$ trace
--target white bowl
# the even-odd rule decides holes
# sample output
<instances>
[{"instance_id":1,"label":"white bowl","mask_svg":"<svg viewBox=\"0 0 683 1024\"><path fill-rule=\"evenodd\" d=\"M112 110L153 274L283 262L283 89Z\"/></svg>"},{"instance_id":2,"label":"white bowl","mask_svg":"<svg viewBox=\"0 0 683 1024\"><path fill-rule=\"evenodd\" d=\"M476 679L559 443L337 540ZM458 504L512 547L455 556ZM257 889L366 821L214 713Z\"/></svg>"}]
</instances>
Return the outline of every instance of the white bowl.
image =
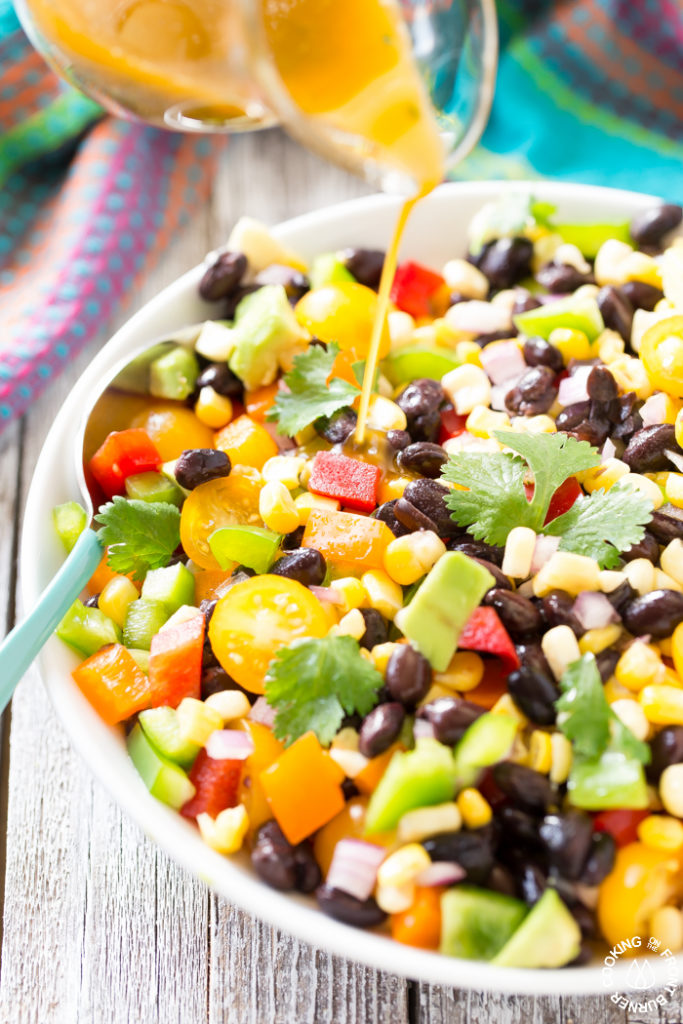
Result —
<instances>
[{"instance_id":1,"label":"white bowl","mask_svg":"<svg viewBox=\"0 0 683 1024\"><path fill-rule=\"evenodd\" d=\"M173 858L228 899L253 914L315 946L371 966L419 980L470 989L539 994L604 993L601 963L567 970L525 970L495 967L485 963L459 960L401 945L386 937L338 923L320 913L312 900L280 893L260 882L249 868L247 858L228 860L205 846L194 826L149 795L126 753L121 731L104 724L70 678L78 659L63 643L52 637L38 659L41 675L66 732L97 778L138 825ZM111 366L150 339L211 315L211 308L200 300L196 289L204 268L198 266L186 273L128 321L96 357L71 392L48 435L35 470L27 502L21 548L21 576L24 607L30 610L64 558L52 527L51 510L56 503L79 498L73 453L81 412ZM467 224L482 204L505 193L525 191L556 204L563 221L619 221L654 203L652 197L604 188L547 183L497 183L446 184L422 202L413 213L403 240L403 253L438 268L449 258L465 253ZM308 214L280 225L274 232L283 242L307 256L348 246L385 247L398 210L398 199L373 195ZM626 991L626 964L617 966L610 978L611 991ZM656 957L649 959L658 985L666 980L666 960Z\"/></svg>"}]
</instances>

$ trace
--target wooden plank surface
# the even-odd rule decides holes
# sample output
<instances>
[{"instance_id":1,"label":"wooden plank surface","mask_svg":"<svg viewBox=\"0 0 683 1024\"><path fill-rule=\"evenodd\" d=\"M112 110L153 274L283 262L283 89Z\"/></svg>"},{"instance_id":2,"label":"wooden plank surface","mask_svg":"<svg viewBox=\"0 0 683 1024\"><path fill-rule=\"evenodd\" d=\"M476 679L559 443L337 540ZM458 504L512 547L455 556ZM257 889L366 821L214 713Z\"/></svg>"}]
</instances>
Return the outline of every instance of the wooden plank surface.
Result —
<instances>
[{"instance_id":1,"label":"wooden plank surface","mask_svg":"<svg viewBox=\"0 0 683 1024\"><path fill-rule=\"evenodd\" d=\"M414 1024L528 1024L610 1024L682 1019L681 1000L662 1015L628 1015L605 999L504 997L413 983L329 956L264 925L215 896L153 846L117 808L70 747L33 670L20 684L12 704L10 743L5 722L0 795L0 835L6 833L0 888L4 885L2 956L0 964L0 1024L300 1024ZM272 222L370 191L362 183L301 150L276 131L231 141L209 202L180 236L142 289L121 312L119 322L225 238L241 212ZM99 339L41 400L23 423L13 426L0 440L0 621L14 622L16 544L28 483L49 424L84 365L103 339Z\"/></svg>"}]
</instances>

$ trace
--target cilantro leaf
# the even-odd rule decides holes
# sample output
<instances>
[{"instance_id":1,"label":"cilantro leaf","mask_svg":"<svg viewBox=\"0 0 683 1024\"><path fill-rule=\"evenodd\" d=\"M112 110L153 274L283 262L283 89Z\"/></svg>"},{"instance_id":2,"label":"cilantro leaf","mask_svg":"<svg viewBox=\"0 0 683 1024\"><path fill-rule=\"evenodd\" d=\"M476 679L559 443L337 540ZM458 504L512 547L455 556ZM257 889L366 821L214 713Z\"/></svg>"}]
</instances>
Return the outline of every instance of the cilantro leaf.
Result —
<instances>
[{"instance_id":1,"label":"cilantro leaf","mask_svg":"<svg viewBox=\"0 0 683 1024\"><path fill-rule=\"evenodd\" d=\"M589 497L579 497L567 512L553 520L543 528L545 533L561 537L560 549L594 558L602 568L615 568L619 563L619 553L626 550L643 538L646 524L652 519L652 504L647 498L624 485L617 484L607 491L602 490L594 491Z\"/></svg>"},{"instance_id":2,"label":"cilantro leaf","mask_svg":"<svg viewBox=\"0 0 683 1024\"><path fill-rule=\"evenodd\" d=\"M377 702L377 691L383 686L383 677L360 653L357 641L348 636L327 636L320 639L301 639L280 650L270 663L265 680L266 701L276 710L274 729L275 736L289 744L309 730L313 730L323 746L329 744L337 733L345 714L367 714Z\"/></svg>"},{"instance_id":3,"label":"cilantro leaf","mask_svg":"<svg viewBox=\"0 0 683 1024\"><path fill-rule=\"evenodd\" d=\"M354 385L338 378L329 379L339 347L331 343L326 349L318 345L311 345L306 351L294 357L293 368L283 377L289 391L278 391L273 405L265 417L269 420L277 420L279 432L292 437L320 417L329 416L344 406L348 406L359 393L359 389Z\"/></svg>"},{"instance_id":4,"label":"cilantro leaf","mask_svg":"<svg viewBox=\"0 0 683 1024\"><path fill-rule=\"evenodd\" d=\"M612 717L610 725L610 741L607 748L615 753L620 753L628 758L637 760L643 764L648 764L651 758L651 752L647 743L638 739L630 729L612 712Z\"/></svg>"},{"instance_id":5,"label":"cilantro leaf","mask_svg":"<svg viewBox=\"0 0 683 1024\"><path fill-rule=\"evenodd\" d=\"M135 579L142 580L149 570L166 566L180 542L180 512L176 506L165 502L148 502L116 496L113 501L101 506L95 520L103 526L99 535L101 540L108 548L108 566L116 572L123 574L133 573Z\"/></svg>"},{"instance_id":6,"label":"cilantro leaf","mask_svg":"<svg viewBox=\"0 0 683 1024\"><path fill-rule=\"evenodd\" d=\"M518 525L530 525L530 505L525 496L524 487L526 467L520 459L504 453L468 453L464 452L450 457L442 472L443 479L467 490L450 490L444 500L454 519L462 526L466 526L473 537L495 545L504 545L510 529Z\"/></svg>"}]
</instances>

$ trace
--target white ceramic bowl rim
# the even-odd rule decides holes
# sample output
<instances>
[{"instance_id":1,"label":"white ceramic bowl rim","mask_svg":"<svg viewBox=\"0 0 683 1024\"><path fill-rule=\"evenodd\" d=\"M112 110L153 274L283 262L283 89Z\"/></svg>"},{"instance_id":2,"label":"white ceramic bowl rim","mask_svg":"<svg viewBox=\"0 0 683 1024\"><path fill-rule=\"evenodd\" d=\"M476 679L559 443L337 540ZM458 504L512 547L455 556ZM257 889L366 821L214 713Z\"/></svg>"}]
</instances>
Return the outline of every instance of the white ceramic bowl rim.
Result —
<instances>
[{"instance_id":1,"label":"white ceramic bowl rim","mask_svg":"<svg viewBox=\"0 0 683 1024\"><path fill-rule=\"evenodd\" d=\"M312 945L372 967L427 982L478 990L493 990L519 994L576 994L605 992L601 964L561 970L499 968L483 962L463 961L401 945L384 936L353 928L323 916L309 900L271 890L251 873L245 857L228 860L204 845L195 827L149 795L128 757L119 731L106 726L78 691L69 674L78 659L53 637L38 658L40 673L60 719L73 744L98 779L143 831L186 869L245 910ZM99 381L118 360L146 341L213 314L197 297L197 285L204 268L200 265L182 276L135 314L94 358L67 398L49 433L36 466L27 501L20 553L23 608L32 607L63 558L51 526L51 508L58 502L79 497L73 465L64 464L78 430L80 410L87 408ZM652 196L589 186L542 182L451 183L440 188L416 209L405 237L404 251L435 266L449 257L461 255L459 244L448 242L449 217L462 227L483 203L504 193L528 192L561 206L563 217L618 221L657 201ZM399 199L374 195L310 213L281 224L273 232L288 245L310 255L347 245L385 246ZM610 976L610 991L625 992L628 963L619 963ZM665 984L667 964L657 956L649 959L657 985ZM429 238L424 225L431 225Z\"/></svg>"}]
</instances>

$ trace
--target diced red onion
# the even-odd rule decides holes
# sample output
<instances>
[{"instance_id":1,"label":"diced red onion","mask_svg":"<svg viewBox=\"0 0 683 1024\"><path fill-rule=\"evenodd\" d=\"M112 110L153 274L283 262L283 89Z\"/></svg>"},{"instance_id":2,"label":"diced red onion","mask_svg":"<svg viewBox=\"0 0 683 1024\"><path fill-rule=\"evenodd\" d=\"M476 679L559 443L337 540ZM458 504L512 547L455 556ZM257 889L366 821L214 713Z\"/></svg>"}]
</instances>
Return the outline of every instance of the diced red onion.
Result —
<instances>
[{"instance_id":1,"label":"diced red onion","mask_svg":"<svg viewBox=\"0 0 683 1024\"><path fill-rule=\"evenodd\" d=\"M214 731L209 737L206 744L206 752L211 759L245 760L254 752L255 746L254 741L250 734L244 731L223 729Z\"/></svg>"},{"instance_id":2,"label":"diced red onion","mask_svg":"<svg viewBox=\"0 0 683 1024\"><path fill-rule=\"evenodd\" d=\"M664 423L667 409L666 396L663 392L658 392L647 399L644 403L639 411L643 421L643 426L655 425Z\"/></svg>"},{"instance_id":3,"label":"diced red onion","mask_svg":"<svg viewBox=\"0 0 683 1024\"><path fill-rule=\"evenodd\" d=\"M285 451L290 450L296 447L295 441L285 435L279 433L275 424L270 422L263 422L262 425L266 430L280 451Z\"/></svg>"},{"instance_id":4,"label":"diced red onion","mask_svg":"<svg viewBox=\"0 0 683 1024\"><path fill-rule=\"evenodd\" d=\"M518 344L515 340L484 347L481 351L480 357L482 366L494 385L498 385L515 378L515 381L526 369L526 365Z\"/></svg>"},{"instance_id":5,"label":"diced red onion","mask_svg":"<svg viewBox=\"0 0 683 1024\"><path fill-rule=\"evenodd\" d=\"M537 295L533 297L537 298L543 305L547 304L551 304L558 301L567 299L567 295L564 293L550 293L545 295Z\"/></svg>"},{"instance_id":6,"label":"diced red onion","mask_svg":"<svg viewBox=\"0 0 683 1024\"><path fill-rule=\"evenodd\" d=\"M531 575L535 575L552 556L558 550L560 539L559 537L541 534L537 535L530 569Z\"/></svg>"},{"instance_id":7,"label":"diced red onion","mask_svg":"<svg viewBox=\"0 0 683 1024\"><path fill-rule=\"evenodd\" d=\"M272 728L275 720L275 709L269 705L265 697L258 697L247 716L251 720Z\"/></svg>"},{"instance_id":8,"label":"diced red onion","mask_svg":"<svg viewBox=\"0 0 683 1024\"><path fill-rule=\"evenodd\" d=\"M426 719L416 718L414 723L413 732L415 740L429 738L435 738L435 733L433 724Z\"/></svg>"},{"instance_id":9,"label":"diced red onion","mask_svg":"<svg viewBox=\"0 0 683 1024\"><path fill-rule=\"evenodd\" d=\"M454 862L437 861L422 870L417 876L415 880L418 886L431 887L455 884L463 879L466 873L459 863Z\"/></svg>"},{"instance_id":10,"label":"diced red onion","mask_svg":"<svg viewBox=\"0 0 683 1024\"><path fill-rule=\"evenodd\" d=\"M573 606L573 611L584 630L601 629L609 625L620 621L620 617L606 596L602 592L584 591L577 596Z\"/></svg>"},{"instance_id":11,"label":"diced red onion","mask_svg":"<svg viewBox=\"0 0 683 1024\"><path fill-rule=\"evenodd\" d=\"M683 457L681 454L669 449L665 449L665 454L669 459L677 468L681 472L683 472Z\"/></svg>"},{"instance_id":12,"label":"diced red onion","mask_svg":"<svg viewBox=\"0 0 683 1024\"><path fill-rule=\"evenodd\" d=\"M587 388L587 380L593 366L579 366L572 375L563 379L560 383L557 399L559 403L565 407L576 403L585 401L589 399Z\"/></svg>"},{"instance_id":13,"label":"diced red onion","mask_svg":"<svg viewBox=\"0 0 683 1024\"><path fill-rule=\"evenodd\" d=\"M512 328L512 324L510 311L485 301L473 300L458 303L450 307L445 314L445 318L448 324L456 330L475 335L491 333Z\"/></svg>"},{"instance_id":14,"label":"diced red onion","mask_svg":"<svg viewBox=\"0 0 683 1024\"><path fill-rule=\"evenodd\" d=\"M339 605L344 603L342 595L333 587L328 587L311 585L308 589L321 601L335 605Z\"/></svg>"},{"instance_id":15,"label":"diced red onion","mask_svg":"<svg viewBox=\"0 0 683 1024\"><path fill-rule=\"evenodd\" d=\"M363 902L369 898L375 885L378 868L386 856L386 850L378 845L357 839L342 839L336 845L326 881L329 886L346 892Z\"/></svg>"},{"instance_id":16,"label":"diced red onion","mask_svg":"<svg viewBox=\"0 0 683 1024\"><path fill-rule=\"evenodd\" d=\"M509 385L508 382L498 385L492 385L491 392L490 407L495 411L507 411L505 400L506 396L514 385L515 381L511 381Z\"/></svg>"},{"instance_id":17,"label":"diced red onion","mask_svg":"<svg viewBox=\"0 0 683 1024\"><path fill-rule=\"evenodd\" d=\"M612 438L607 438L601 451L601 460L603 463L614 457L616 453L616 447L611 439Z\"/></svg>"}]
</instances>

